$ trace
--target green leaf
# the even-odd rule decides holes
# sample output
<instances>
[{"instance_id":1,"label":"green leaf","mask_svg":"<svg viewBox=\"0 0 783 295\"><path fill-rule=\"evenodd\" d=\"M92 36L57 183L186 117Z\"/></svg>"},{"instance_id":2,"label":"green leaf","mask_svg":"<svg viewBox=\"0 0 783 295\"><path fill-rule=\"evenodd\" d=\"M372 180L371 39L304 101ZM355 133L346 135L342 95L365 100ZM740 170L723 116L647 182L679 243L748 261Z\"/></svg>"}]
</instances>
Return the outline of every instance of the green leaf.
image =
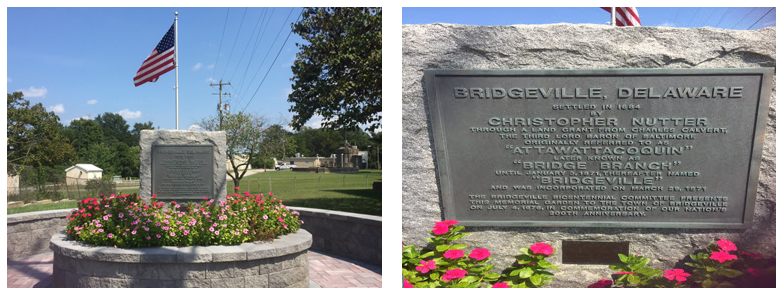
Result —
<instances>
[{"instance_id":1,"label":"green leaf","mask_svg":"<svg viewBox=\"0 0 783 295\"><path fill-rule=\"evenodd\" d=\"M451 249L457 249L455 250L463 249L467 247L468 247L468 245L460 244L455 244L448 248Z\"/></svg>"},{"instance_id":2,"label":"green leaf","mask_svg":"<svg viewBox=\"0 0 783 295\"><path fill-rule=\"evenodd\" d=\"M523 279L528 278L534 274L534 272L532 269L528 268L522 268L519 273L519 278Z\"/></svg>"},{"instance_id":3,"label":"green leaf","mask_svg":"<svg viewBox=\"0 0 783 295\"><path fill-rule=\"evenodd\" d=\"M429 277L430 277L431 280L435 280L435 281L439 280L440 276L439 273L432 272L434 273L431 273Z\"/></svg>"},{"instance_id":4,"label":"green leaf","mask_svg":"<svg viewBox=\"0 0 783 295\"><path fill-rule=\"evenodd\" d=\"M510 276L514 277L519 275L518 274L523 270L521 269L516 269L510 272Z\"/></svg>"},{"instance_id":5,"label":"green leaf","mask_svg":"<svg viewBox=\"0 0 783 295\"><path fill-rule=\"evenodd\" d=\"M515 257L520 265L529 263L534 261L535 259L529 256L525 255L519 255Z\"/></svg>"},{"instance_id":6,"label":"green leaf","mask_svg":"<svg viewBox=\"0 0 783 295\"><path fill-rule=\"evenodd\" d=\"M648 268L642 268L636 271L636 272L641 275L649 277L655 276L661 273L662 271L663 270Z\"/></svg>"},{"instance_id":7,"label":"green leaf","mask_svg":"<svg viewBox=\"0 0 783 295\"><path fill-rule=\"evenodd\" d=\"M436 253L433 251L431 251L421 255L420 258L426 258L434 255Z\"/></svg>"},{"instance_id":8,"label":"green leaf","mask_svg":"<svg viewBox=\"0 0 783 295\"><path fill-rule=\"evenodd\" d=\"M618 254L619 259L623 262L627 262L628 258L629 257L623 254Z\"/></svg>"},{"instance_id":9,"label":"green leaf","mask_svg":"<svg viewBox=\"0 0 783 295\"><path fill-rule=\"evenodd\" d=\"M699 265L693 263L687 262L683 264L685 264L685 265L693 267L698 267Z\"/></svg>"},{"instance_id":10,"label":"green leaf","mask_svg":"<svg viewBox=\"0 0 783 295\"><path fill-rule=\"evenodd\" d=\"M702 283L702 287L705 288L713 288L717 286L717 283L715 281L708 279Z\"/></svg>"},{"instance_id":11,"label":"green leaf","mask_svg":"<svg viewBox=\"0 0 783 295\"><path fill-rule=\"evenodd\" d=\"M440 245L436 247L436 250L439 252L444 252L448 250L450 246L451 245Z\"/></svg>"},{"instance_id":12,"label":"green leaf","mask_svg":"<svg viewBox=\"0 0 783 295\"><path fill-rule=\"evenodd\" d=\"M639 276L633 275L628 275L628 282L632 284L637 284L641 282L641 278L640 280Z\"/></svg>"},{"instance_id":13,"label":"green leaf","mask_svg":"<svg viewBox=\"0 0 783 295\"><path fill-rule=\"evenodd\" d=\"M616 263L609 265L609 267L611 270L618 271L628 271L631 269L628 269L626 264L619 263Z\"/></svg>"},{"instance_id":14,"label":"green leaf","mask_svg":"<svg viewBox=\"0 0 783 295\"><path fill-rule=\"evenodd\" d=\"M471 283L477 281L478 279L478 277L474 276L466 276L460 280L460 283L465 282Z\"/></svg>"},{"instance_id":15,"label":"green leaf","mask_svg":"<svg viewBox=\"0 0 783 295\"><path fill-rule=\"evenodd\" d=\"M530 277L531 284L532 283L537 286L541 284L542 278L539 274L536 274Z\"/></svg>"},{"instance_id":16,"label":"green leaf","mask_svg":"<svg viewBox=\"0 0 783 295\"><path fill-rule=\"evenodd\" d=\"M485 279L490 281L494 281L500 278L500 274L494 273L490 273L486 275L485 274Z\"/></svg>"},{"instance_id":17,"label":"green leaf","mask_svg":"<svg viewBox=\"0 0 783 295\"><path fill-rule=\"evenodd\" d=\"M730 278L734 278L740 276L744 274L744 272L737 270L725 268L720 268L716 273L723 276Z\"/></svg>"},{"instance_id":18,"label":"green leaf","mask_svg":"<svg viewBox=\"0 0 783 295\"><path fill-rule=\"evenodd\" d=\"M520 248L519 251L526 255L530 256L531 254L529 248Z\"/></svg>"},{"instance_id":19,"label":"green leaf","mask_svg":"<svg viewBox=\"0 0 783 295\"><path fill-rule=\"evenodd\" d=\"M538 266L545 269L554 269L559 271L559 269L554 265L543 259L538 261Z\"/></svg>"}]
</instances>

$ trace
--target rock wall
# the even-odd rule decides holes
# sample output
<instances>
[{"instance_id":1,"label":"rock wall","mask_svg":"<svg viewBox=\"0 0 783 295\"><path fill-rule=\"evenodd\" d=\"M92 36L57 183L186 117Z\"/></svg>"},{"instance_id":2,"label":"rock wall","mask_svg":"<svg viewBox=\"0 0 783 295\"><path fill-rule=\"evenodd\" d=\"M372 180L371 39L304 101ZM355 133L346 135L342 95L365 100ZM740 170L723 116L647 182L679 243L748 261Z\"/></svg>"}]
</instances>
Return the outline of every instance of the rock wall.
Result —
<instances>
[{"instance_id":1,"label":"rock wall","mask_svg":"<svg viewBox=\"0 0 783 295\"><path fill-rule=\"evenodd\" d=\"M574 25L570 24L495 26L476 26L445 24L403 25L403 88L403 156L402 236L405 243L423 246L434 223L443 219L436 167L432 130L429 120L423 69L599 69L622 68L721 68L776 67L775 41L776 28L769 28L753 31L741 31L707 28L691 28L639 27L617 28L601 25ZM492 262L501 270L512 264L519 248L540 242L551 243L560 253L562 240L603 241L630 241L630 253L643 255L652 259L650 267L673 268L678 260L718 238L733 240L740 249L769 256L776 253L775 140L775 83L772 87L753 226L747 230L600 228L568 228L468 227L471 234L459 241L473 247L490 249L496 259ZM612 272L606 265L563 265L558 254L553 261L560 269L550 287L585 287L599 279L609 279Z\"/></svg>"}]
</instances>

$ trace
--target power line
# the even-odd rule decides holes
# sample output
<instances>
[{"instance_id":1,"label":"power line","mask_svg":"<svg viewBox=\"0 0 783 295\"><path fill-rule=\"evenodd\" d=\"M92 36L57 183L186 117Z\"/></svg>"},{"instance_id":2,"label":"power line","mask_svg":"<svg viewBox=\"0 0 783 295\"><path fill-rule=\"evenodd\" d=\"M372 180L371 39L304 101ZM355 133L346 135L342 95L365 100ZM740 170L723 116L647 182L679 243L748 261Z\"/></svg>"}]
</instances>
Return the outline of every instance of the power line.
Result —
<instances>
[{"instance_id":1,"label":"power line","mask_svg":"<svg viewBox=\"0 0 783 295\"><path fill-rule=\"evenodd\" d=\"M250 103L255 96L255 95L258 91L268 75L275 63L290 36L293 31L293 28L289 33L281 46L281 47L278 53L269 68L269 69L262 80L258 87L251 98L246 105L246 107L242 109L243 113L244 111ZM298 22L302 15L301 11L296 21L298 24ZM302 8L302 11L304 11L304 8Z\"/></svg>"},{"instance_id":2,"label":"power line","mask_svg":"<svg viewBox=\"0 0 783 295\"><path fill-rule=\"evenodd\" d=\"M230 9L230 6L227 11L226 18L224 23L224 27L223 32L221 36L221 40L219 46L219 50L216 59L215 65L213 68L212 80L213 78L214 80L214 74L217 67L217 63L219 59L221 48L222 50L222 45L223 37L225 33L225 30L229 13Z\"/></svg>"},{"instance_id":3,"label":"power line","mask_svg":"<svg viewBox=\"0 0 783 295\"><path fill-rule=\"evenodd\" d=\"M709 15L709 18L708 16L705 22L705 24L706 26L706 22L710 20L711 19L713 19L713 16L719 11L717 7L713 12L713 13Z\"/></svg>"},{"instance_id":4,"label":"power line","mask_svg":"<svg viewBox=\"0 0 783 295\"><path fill-rule=\"evenodd\" d=\"M270 45L270 47L264 57L258 69L251 80L248 86L248 89L260 70L262 68L263 64L268 56L268 55L273 47L274 44L279 37L280 33L281 33L283 28L285 28L285 26L289 17L293 10L293 8L292 8L288 15L281 26L281 27L273 42ZM271 65L270 68L271 70ZM287 38L286 39L287 41ZM263 81L262 82L263 84ZM240 86L241 88L241 85ZM252 101L252 98L251 99Z\"/></svg>"},{"instance_id":5,"label":"power line","mask_svg":"<svg viewBox=\"0 0 783 295\"><path fill-rule=\"evenodd\" d=\"M716 25L715 24L716 29L718 26L719 28L720 22L721 24L725 16L730 9L731 8L726 8L726 9L720 18L720 19Z\"/></svg>"},{"instance_id":6,"label":"power line","mask_svg":"<svg viewBox=\"0 0 783 295\"><path fill-rule=\"evenodd\" d=\"M688 23L685 27L689 27L690 25L696 17L700 11L702 9L699 7L696 12L690 19Z\"/></svg>"},{"instance_id":7,"label":"power line","mask_svg":"<svg viewBox=\"0 0 783 295\"><path fill-rule=\"evenodd\" d=\"M230 63L231 57L232 57L234 48L238 39L238 37L241 31L242 26L244 21L245 15L247 11L247 8L246 8L244 13L243 14L242 20L241 20L239 29L235 38L235 41L232 47L232 48L226 68L221 76L221 80L222 79L226 72Z\"/></svg>"},{"instance_id":8,"label":"power line","mask_svg":"<svg viewBox=\"0 0 783 295\"><path fill-rule=\"evenodd\" d=\"M264 8L264 13L260 14L256 24L253 31L250 36L247 43L239 62L241 65L241 61L244 57L245 52L246 53L247 48L251 42L250 42L255 34L258 27L258 23L260 22L262 18L265 14L267 8ZM239 68L239 64L238 64L234 71L230 80L232 80L236 73L236 70L240 69Z\"/></svg>"},{"instance_id":9,"label":"power line","mask_svg":"<svg viewBox=\"0 0 783 295\"><path fill-rule=\"evenodd\" d=\"M247 72L254 56L255 56L255 52L258 47L258 45L262 39L268 25L271 21L271 16L274 12L275 8L271 11L270 16L267 20L266 15L266 10L265 13L265 19L266 23L262 23L262 28L257 36L256 42L254 43L254 47L251 53L250 58L248 62L242 78L238 86L241 90L245 79L247 76ZM238 96L241 100L241 98L244 93L242 90Z\"/></svg>"},{"instance_id":10,"label":"power line","mask_svg":"<svg viewBox=\"0 0 783 295\"><path fill-rule=\"evenodd\" d=\"M747 28L748 30L755 25L768 14L773 10L774 10L774 6L773 8L769 9L766 13L750 26Z\"/></svg>"},{"instance_id":11,"label":"power line","mask_svg":"<svg viewBox=\"0 0 783 295\"><path fill-rule=\"evenodd\" d=\"M740 23L749 15L756 9L754 8L752 8L744 17L740 19L741 20L737 22L731 29L733 29Z\"/></svg>"}]
</instances>

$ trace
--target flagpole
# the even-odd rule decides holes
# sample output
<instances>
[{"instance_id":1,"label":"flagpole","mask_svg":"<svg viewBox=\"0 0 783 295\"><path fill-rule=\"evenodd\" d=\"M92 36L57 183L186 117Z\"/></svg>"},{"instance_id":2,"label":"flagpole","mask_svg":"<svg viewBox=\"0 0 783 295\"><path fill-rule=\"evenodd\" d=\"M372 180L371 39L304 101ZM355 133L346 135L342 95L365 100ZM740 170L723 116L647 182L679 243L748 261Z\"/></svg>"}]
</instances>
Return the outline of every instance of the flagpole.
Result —
<instances>
[{"instance_id":1,"label":"flagpole","mask_svg":"<svg viewBox=\"0 0 783 295\"><path fill-rule=\"evenodd\" d=\"M178 12L175 11L175 51L174 55L175 69L175 78L176 82L175 89L175 104L176 114L175 118L176 122L176 130L179 130L178 111L178 32L177 19Z\"/></svg>"},{"instance_id":2,"label":"flagpole","mask_svg":"<svg viewBox=\"0 0 783 295\"><path fill-rule=\"evenodd\" d=\"M611 24L613 27L616 26L616 12L615 7L611 7Z\"/></svg>"}]
</instances>

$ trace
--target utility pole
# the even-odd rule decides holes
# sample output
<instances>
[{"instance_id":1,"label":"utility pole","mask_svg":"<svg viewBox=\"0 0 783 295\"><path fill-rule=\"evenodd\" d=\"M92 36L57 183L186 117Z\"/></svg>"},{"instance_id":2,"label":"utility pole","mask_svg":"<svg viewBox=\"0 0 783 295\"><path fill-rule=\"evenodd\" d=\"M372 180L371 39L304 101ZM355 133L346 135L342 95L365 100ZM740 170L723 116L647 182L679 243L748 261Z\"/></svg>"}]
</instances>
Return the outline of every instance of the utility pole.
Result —
<instances>
[{"instance_id":1,"label":"utility pole","mask_svg":"<svg viewBox=\"0 0 783 295\"><path fill-rule=\"evenodd\" d=\"M230 93L223 93L222 88L223 85L231 85L230 82L224 84L221 79L219 83L217 84L211 83L210 86L219 86L219 93L213 93L214 96L216 94L220 96L220 100L218 105L219 117L219 129L222 130L222 95L225 94L230 95Z\"/></svg>"}]
</instances>

